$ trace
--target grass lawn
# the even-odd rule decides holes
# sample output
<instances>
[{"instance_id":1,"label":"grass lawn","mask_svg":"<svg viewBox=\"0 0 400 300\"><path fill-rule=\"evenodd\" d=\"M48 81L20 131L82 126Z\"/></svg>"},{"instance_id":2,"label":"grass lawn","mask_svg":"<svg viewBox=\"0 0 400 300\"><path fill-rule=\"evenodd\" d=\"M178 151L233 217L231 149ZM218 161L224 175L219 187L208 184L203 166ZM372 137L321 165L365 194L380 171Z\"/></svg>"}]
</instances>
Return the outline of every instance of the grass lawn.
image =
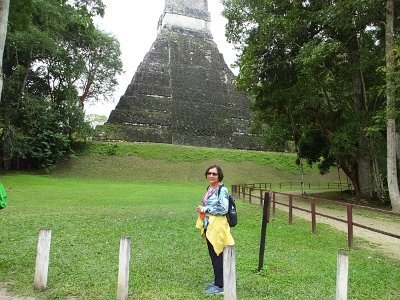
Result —
<instances>
[{"instance_id":1,"label":"grass lawn","mask_svg":"<svg viewBox=\"0 0 400 300\"><path fill-rule=\"evenodd\" d=\"M295 164L296 156L292 153L283 153L228 149L223 149L164 144L119 142L111 143L94 142L79 152L77 157L59 164L51 170L51 174L58 177L70 177L107 179L111 178L115 180L124 181L146 182L195 183L204 184L204 170L213 163L221 166L225 175L225 185L260 182L292 182L299 190L301 178L299 167ZM320 183L325 186L329 182L338 182L337 170L334 169L326 175L320 175L318 169L304 164L304 182L311 182L313 187Z\"/></svg>"},{"instance_id":2,"label":"grass lawn","mask_svg":"<svg viewBox=\"0 0 400 300\"><path fill-rule=\"evenodd\" d=\"M212 270L207 251L195 227L196 214L193 209L199 202L206 184L158 183L142 183L122 181L93 179L62 178L50 176L10 175L1 179L8 192L9 206L0 212L0 282L11 282L12 292L21 295L30 295L40 299L107 299L115 299L117 284L119 247L120 236L127 235L132 238L129 292L129 299L210 299L201 294L206 282L212 279ZM346 235L322 224L318 226L318 234L311 234L309 222L298 220L291 227L287 223L287 215L279 212L268 226L264 270L257 272L261 218L261 210L256 206L238 201L239 223L232 231L236 241L237 269L237 299L335 299L337 251L345 250L347 243ZM349 299L400 299L400 262L360 248L348 251L350 264L349 277ZM33 291L33 282L38 231L44 228L52 229L50 261L47 291L40 293ZM357 241L354 245L361 245L362 241Z\"/></svg>"}]
</instances>

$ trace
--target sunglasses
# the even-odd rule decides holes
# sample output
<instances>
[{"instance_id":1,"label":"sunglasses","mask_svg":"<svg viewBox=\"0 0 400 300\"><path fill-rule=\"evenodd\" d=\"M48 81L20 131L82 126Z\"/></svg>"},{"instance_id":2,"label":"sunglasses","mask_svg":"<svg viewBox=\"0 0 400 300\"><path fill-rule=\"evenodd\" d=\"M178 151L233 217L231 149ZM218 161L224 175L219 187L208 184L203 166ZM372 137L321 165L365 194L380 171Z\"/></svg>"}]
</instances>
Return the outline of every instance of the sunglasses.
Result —
<instances>
[{"instance_id":1,"label":"sunglasses","mask_svg":"<svg viewBox=\"0 0 400 300\"><path fill-rule=\"evenodd\" d=\"M217 176L218 176L218 173L211 172L207 172L207 176L212 176L210 175Z\"/></svg>"}]
</instances>

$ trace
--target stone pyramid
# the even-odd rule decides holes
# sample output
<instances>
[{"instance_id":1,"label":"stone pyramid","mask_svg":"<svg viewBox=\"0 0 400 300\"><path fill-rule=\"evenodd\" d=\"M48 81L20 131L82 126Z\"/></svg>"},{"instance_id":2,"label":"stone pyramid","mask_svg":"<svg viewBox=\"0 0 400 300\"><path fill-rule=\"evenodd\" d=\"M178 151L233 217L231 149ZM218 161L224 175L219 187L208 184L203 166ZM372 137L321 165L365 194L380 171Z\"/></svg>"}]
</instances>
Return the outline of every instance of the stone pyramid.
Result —
<instances>
[{"instance_id":1,"label":"stone pyramid","mask_svg":"<svg viewBox=\"0 0 400 300\"><path fill-rule=\"evenodd\" d=\"M251 101L243 94L234 90L233 83L235 76L226 64L213 39L209 29L210 19L207 0L166 0L165 8L158 22L158 36L136 71L131 82L107 121L100 131L103 138L109 140L141 141L212 147L244 149L261 149L260 137L250 134L250 109Z\"/></svg>"}]
</instances>

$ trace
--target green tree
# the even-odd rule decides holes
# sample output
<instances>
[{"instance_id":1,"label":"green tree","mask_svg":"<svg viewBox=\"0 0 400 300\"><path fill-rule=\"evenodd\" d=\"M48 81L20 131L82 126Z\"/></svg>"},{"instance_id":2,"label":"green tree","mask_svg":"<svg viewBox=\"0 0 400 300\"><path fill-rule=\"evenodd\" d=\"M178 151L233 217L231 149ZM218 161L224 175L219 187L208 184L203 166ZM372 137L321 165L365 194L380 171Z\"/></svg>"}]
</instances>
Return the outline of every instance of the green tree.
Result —
<instances>
[{"instance_id":1,"label":"green tree","mask_svg":"<svg viewBox=\"0 0 400 300\"><path fill-rule=\"evenodd\" d=\"M84 139L91 131L90 125L84 121L83 104L89 99L104 98L116 85L115 76L122 71L120 56L119 45L115 38L100 31L93 25L93 16L104 13L104 6L100 0L92 1L73 1L39 0L24 1L16 0L11 3L9 28L4 57L4 71L5 77L4 94L6 101L0 103L2 128L3 128L1 149L3 153L3 168L16 167L44 167L50 165L71 151L71 145L75 140Z\"/></svg>"},{"instance_id":2,"label":"green tree","mask_svg":"<svg viewBox=\"0 0 400 300\"><path fill-rule=\"evenodd\" d=\"M92 34L92 41L84 48L80 54L85 62L84 72L80 76L77 81L77 86L80 92L79 99L79 103L82 110L86 102L90 100L98 100L100 95L103 100L110 100L117 84L116 75L122 73L122 63L119 58L121 54L118 41L114 38L105 33L98 30L95 30Z\"/></svg>"},{"instance_id":3,"label":"green tree","mask_svg":"<svg viewBox=\"0 0 400 300\"><path fill-rule=\"evenodd\" d=\"M378 90L385 82L385 77L376 70L384 64L384 26L385 6L382 0L321 1L271 0L252 1L248 0L224 0L224 14L228 20L226 31L227 37L242 51L237 63L240 70L237 80L237 86L254 97L254 109L258 111L259 121L270 128L278 124L287 129L279 131L287 133L281 139L295 140L300 158L306 158L310 163L318 163L322 172L327 171L331 166L338 165L352 181L357 196L370 198L374 195L381 200L384 196L381 168L379 164L382 148L383 130L379 130L374 136L369 135L365 129L373 125L373 117L384 107L385 99Z\"/></svg>"}]
</instances>

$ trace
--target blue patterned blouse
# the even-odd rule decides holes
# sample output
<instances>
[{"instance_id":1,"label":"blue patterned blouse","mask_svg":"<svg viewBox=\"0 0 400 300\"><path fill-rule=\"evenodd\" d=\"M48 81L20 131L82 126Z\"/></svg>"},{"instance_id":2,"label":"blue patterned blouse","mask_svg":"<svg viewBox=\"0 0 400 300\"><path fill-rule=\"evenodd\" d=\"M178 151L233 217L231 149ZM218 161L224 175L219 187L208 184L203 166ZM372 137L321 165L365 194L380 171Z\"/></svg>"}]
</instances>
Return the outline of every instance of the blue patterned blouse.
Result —
<instances>
[{"instance_id":1,"label":"blue patterned blouse","mask_svg":"<svg viewBox=\"0 0 400 300\"><path fill-rule=\"evenodd\" d=\"M203 207L201 212L206 213L213 215L223 215L227 214L229 202L228 197L228 191L226 187L220 182L217 188L209 187L203 197ZM220 187L221 190L218 197L218 191Z\"/></svg>"}]
</instances>

